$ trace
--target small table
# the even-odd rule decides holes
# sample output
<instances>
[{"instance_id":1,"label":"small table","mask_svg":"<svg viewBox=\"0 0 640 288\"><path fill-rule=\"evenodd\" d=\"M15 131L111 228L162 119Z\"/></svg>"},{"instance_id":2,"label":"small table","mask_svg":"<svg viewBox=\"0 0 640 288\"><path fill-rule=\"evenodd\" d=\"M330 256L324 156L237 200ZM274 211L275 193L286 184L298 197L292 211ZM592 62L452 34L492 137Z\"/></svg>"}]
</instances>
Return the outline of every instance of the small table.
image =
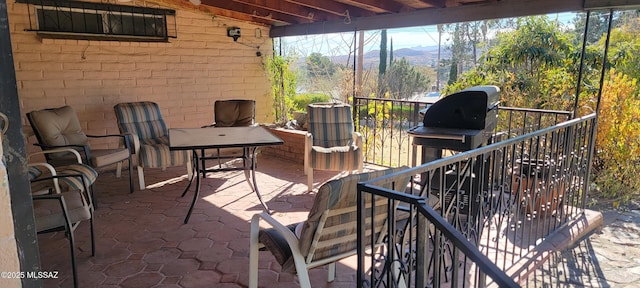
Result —
<instances>
[{"instance_id":1,"label":"small table","mask_svg":"<svg viewBox=\"0 0 640 288\"><path fill-rule=\"evenodd\" d=\"M191 179L182 196L186 195L195 177L196 181L196 186L194 196L184 222L186 224L189 219L196 202L199 196L200 188L200 178L199 174L204 171L212 171L200 166L198 150L222 148L241 148L245 149L243 155L243 167L227 168L222 170L244 170L247 181L257 196L265 211L269 213L269 209L264 202L258 189L255 174L256 167L255 158L255 154L258 147L262 146L279 145L283 144L283 140L275 136L262 126L250 126L248 127L218 127L196 128L173 128L169 129L169 144L170 150L191 150L193 157L193 171Z\"/></svg>"}]
</instances>

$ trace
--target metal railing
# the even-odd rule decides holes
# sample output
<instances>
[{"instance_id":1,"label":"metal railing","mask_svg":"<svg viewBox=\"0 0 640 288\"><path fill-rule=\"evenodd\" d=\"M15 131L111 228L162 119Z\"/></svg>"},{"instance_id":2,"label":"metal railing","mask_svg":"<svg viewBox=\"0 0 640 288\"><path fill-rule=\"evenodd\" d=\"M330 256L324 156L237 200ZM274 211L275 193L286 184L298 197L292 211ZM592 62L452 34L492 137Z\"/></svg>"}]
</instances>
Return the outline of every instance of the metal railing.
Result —
<instances>
[{"instance_id":1,"label":"metal railing","mask_svg":"<svg viewBox=\"0 0 640 288\"><path fill-rule=\"evenodd\" d=\"M375 248L364 245L364 237L371 232L359 224L358 271L358 287L481 287L495 285L502 287L518 286L515 281L522 280L518 268L537 259L531 259L534 248L554 232L582 214L585 208L596 115L592 114L544 128L544 120L524 125L515 121L511 122L522 131L509 130L501 141L398 172L413 179L405 194L382 188L389 187L390 176L359 184L359 219L377 213L370 208L365 211L362 207L376 207L364 201L389 201L388 207L398 207L388 212L387 235L384 245ZM364 197L371 194L377 197Z\"/></svg>"},{"instance_id":2,"label":"metal railing","mask_svg":"<svg viewBox=\"0 0 640 288\"><path fill-rule=\"evenodd\" d=\"M416 159L421 159L421 152L414 146L411 138L407 132L408 129L422 123L422 116L418 113L433 103L427 102L373 98L354 97L353 112L355 118L356 130L362 134L364 140L365 162L388 167L397 167L405 165L416 166ZM500 141L557 124L571 118L571 113L566 111L547 110L507 107L499 107L498 114L498 124L495 130L493 142Z\"/></svg>"}]
</instances>

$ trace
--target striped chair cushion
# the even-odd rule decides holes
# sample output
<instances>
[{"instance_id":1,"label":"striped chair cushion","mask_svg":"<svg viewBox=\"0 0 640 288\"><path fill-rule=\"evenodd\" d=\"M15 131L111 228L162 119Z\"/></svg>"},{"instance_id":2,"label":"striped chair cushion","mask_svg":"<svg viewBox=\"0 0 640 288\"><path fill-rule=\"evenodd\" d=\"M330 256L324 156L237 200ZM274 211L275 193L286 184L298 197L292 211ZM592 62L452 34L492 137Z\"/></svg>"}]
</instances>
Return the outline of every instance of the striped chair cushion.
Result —
<instances>
[{"instance_id":1,"label":"striped chair cushion","mask_svg":"<svg viewBox=\"0 0 640 288\"><path fill-rule=\"evenodd\" d=\"M303 225L300 238L300 252L307 257L312 252L313 256L311 261L316 261L344 253L353 252L356 248L356 238L355 240L357 217L357 183L366 181L403 170L408 167L400 167L366 173L349 175L345 177L329 181L320 187L306 221ZM323 213L334 210L352 208L349 212L328 217L322 226L326 230L335 229L333 233L319 232ZM384 205L377 208L375 213L384 217L376 217L376 227L379 232L386 219L386 209L383 207L387 202L381 199L376 203ZM392 179L395 190L404 192L409 181L409 177L402 175ZM343 237L349 238L354 239L323 247L315 247L314 237L321 241ZM392 188L390 184L385 188Z\"/></svg>"},{"instance_id":2,"label":"striped chair cushion","mask_svg":"<svg viewBox=\"0 0 640 288\"><path fill-rule=\"evenodd\" d=\"M96 170L89 166L85 164L72 164L59 168L58 175L62 175L79 174L83 176L85 185L90 186L94 184L97 178L98 174ZM60 179L61 184L67 187L67 190L79 190L84 191L84 187L82 181L77 177L65 177Z\"/></svg>"},{"instance_id":3,"label":"striped chair cushion","mask_svg":"<svg viewBox=\"0 0 640 288\"><path fill-rule=\"evenodd\" d=\"M327 147L340 146L346 146L353 145L353 138L354 127L350 105L337 103L316 103L308 105L307 110L309 131L313 136L313 146Z\"/></svg>"},{"instance_id":4,"label":"striped chair cushion","mask_svg":"<svg viewBox=\"0 0 640 288\"><path fill-rule=\"evenodd\" d=\"M41 180L43 181L31 182L30 186L32 194L37 195L50 193L48 191L54 188L54 184L52 180ZM42 177L42 178L51 176L49 169L44 169L38 166L29 166L27 173L29 181L33 181L37 179Z\"/></svg>"},{"instance_id":5,"label":"striped chair cushion","mask_svg":"<svg viewBox=\"0 0 640 288\"><path fill-rule=\"evenodd\" d=\"M163 119L158 105L153 102L132 102L130 103L120 103L114 106L119 128L121 133L131 133L138 136L141 145L138 157L142 166L148 168L160 168L183 165L187 162L188 156L188 151L169 151L168 133L167 128Z\"/></svg>"},{"instance_id":6,"label":"striped chair cushion","mask_svg":"<svg viewBox=\"0 0 640 288\"><path fill-rule=\"evenodd\" d=\"M144 142L149 139L156 139L168 135L167 128L163 119L158 105L153 102L133 102L129 103L120 103L114 106L119 128L121 133L132 133L137 135L141 142Z\"/></svg>"},{"instance_id":7,"label":"striped chair cushion","mask_svg":"<svg viewBox=\"0 0 640 288\"><path fill-rule=\"evenodd\" d=\"M310 157L310 164L312 168L316 169L336 171L351 170L357 169L359 163L363 161L359 152L360 147L352 145L348 146L340 146L327 148L316 146L312 146Z\"/></svg>"},{"instance_id":8,"label":"striped chair cushion","mask_svg":"<svg viewBox=\"0 0 640 288\"><path fill-rule=\"evenodd\" d=\"M168 137L164 136L156 139L147 139L141 142L140 153L140 158L144 167L153 168L159 168L177 166L185 164L187 160L188 151L170 151Z\"/></svg>"}]
</instances>

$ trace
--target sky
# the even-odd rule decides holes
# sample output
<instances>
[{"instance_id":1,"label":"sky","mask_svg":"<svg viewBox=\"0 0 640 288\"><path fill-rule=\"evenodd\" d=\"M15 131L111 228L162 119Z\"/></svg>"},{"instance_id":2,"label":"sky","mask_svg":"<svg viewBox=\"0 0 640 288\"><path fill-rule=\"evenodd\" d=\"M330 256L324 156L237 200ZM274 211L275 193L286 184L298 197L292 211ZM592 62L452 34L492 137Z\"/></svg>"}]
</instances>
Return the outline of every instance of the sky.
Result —
<instances>
[{"instance_id":1,"label":"sky","mask_svg":"<svg viewBox=\"0 0 640 288\"><path fill-rule=\"evenodd\" d=\"M288 50L296 50L299 54L306 55L316 52L332 56L349 54L349 51L353 45L353 32L347 33L336 33L330 34L287 37L283 38L284 43ZM426 26L390 29L387 30L387 39L392 39L394 50L405 48L413 48L421 46L438 46L438 37L437 26L433 25L431 26ZM374 31L365 31L365 52L379 49L379 40L380 30ZM575 15L574 13L556 13L547 15L552 19L557 18L563 23L570 23ZM446 45L450 44L448 35L442 34L442 44Z\"/></svg>"}]
</instances>

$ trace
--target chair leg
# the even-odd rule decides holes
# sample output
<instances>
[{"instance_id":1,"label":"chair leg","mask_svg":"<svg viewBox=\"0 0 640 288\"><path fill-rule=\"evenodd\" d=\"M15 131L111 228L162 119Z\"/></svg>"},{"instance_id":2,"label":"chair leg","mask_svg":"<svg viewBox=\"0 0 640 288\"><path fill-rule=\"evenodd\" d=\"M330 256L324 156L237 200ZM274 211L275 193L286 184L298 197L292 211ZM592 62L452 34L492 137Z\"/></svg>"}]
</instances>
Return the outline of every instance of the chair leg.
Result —
<instances>
[{"instance_id":1,"label":"chair leg","mask_svg":"<svg viewBox=\"0 0 640 288\"><path fill-rule=\"evenodd\" d=\"M75 249L74 236L72 229L69 229L67 237L68 237L70 244L71 259L72 265L72 273L74 284L74 288L77 288L78 286L77 263L76 265Z\"/></svg>"},{"instance_id":2,"label":"chair leg","mask_svg":"<svg viewBox=\"0 0 640 288\"><path fill-rule=\"evenodd\" d=\"M127 164L128 168L129 182L130 193L133 193L134 189L133 177L132 172L132 166L131 157L129 157L128 166Z\"/></svg>"},{"instance_id":3,"label":"chair leg","mask_svg":"<svg viewBox=\"0 0 640 288\"><path fill-rule=\"evenodd\" d=\"M258 265L259 249L258 251L259 241L258 237L259 229L259 215L253 216L251 221L250 236L250 256L249 271L249 288L258 288Z\"/></svg>"},{"instance_id":4,"label":"chair leg","mask_svg":"<svg viewBox=\"0 0 640 288\"><path fill-rule=\"evenodd\" d=\"M327 264L328 272L328 282L332 282L335 280L336 268L336 262L332 262L332 263Z\"/></svg>"},{"instance_id":5,"label":"chair leg","mask_svg":"<svg viewBox=\"0 0 640 288\"><path fill-rule=\"evenodd\" d=\"M90 184L92 185L89 185L87 190L88 194L90 191L90 194L89 194L91 198L92 204L95 210L98 206L97 200L95 194L94 188L94 184Z\"/></svg>"},{"instance_id":6,"label":"chair leg","mask_svg":"<svg viewBox=\"0 0 640 288\"><path fill-rule=\"evenodd\" d=\"M139 184L140 190L145 190L146 185L145 184L144 176L143 172L143 168L142 166L138 166L137 168L138 174Z\"/></svg>"},{"instance_id":7,"label":"chair leg","mask_svg":"<svg viewBox=\"0 0 640 288\"><path fill-rule=\"evenodd\" d=\"M122 161L121 161L116 164L116 178L120 178L121 176L122 165Z\"/></svg>"},{"instance_id":8,"label":"chair leg","mask_svg":"<svg viewBox=\"0 0 640 288\"><path fill-rule=\"evenodd\" d=\"M313 188L313 169L309 167L307 173L308 191L309 192L311 192Z\"/></svg>"},{"instance_id":9,"label":"chair leg","mask_svg":"<svg viewBox=\"0 0 640 288\"><path fill-rule=\"evenodd\" d=\"M90 217L91 217L90 221L90 225L91 243L91 256L95 256L95 241L94 216L94 210L93 212L91 208L90 213L91 214Z\"/></svg>"}]
</instances>

